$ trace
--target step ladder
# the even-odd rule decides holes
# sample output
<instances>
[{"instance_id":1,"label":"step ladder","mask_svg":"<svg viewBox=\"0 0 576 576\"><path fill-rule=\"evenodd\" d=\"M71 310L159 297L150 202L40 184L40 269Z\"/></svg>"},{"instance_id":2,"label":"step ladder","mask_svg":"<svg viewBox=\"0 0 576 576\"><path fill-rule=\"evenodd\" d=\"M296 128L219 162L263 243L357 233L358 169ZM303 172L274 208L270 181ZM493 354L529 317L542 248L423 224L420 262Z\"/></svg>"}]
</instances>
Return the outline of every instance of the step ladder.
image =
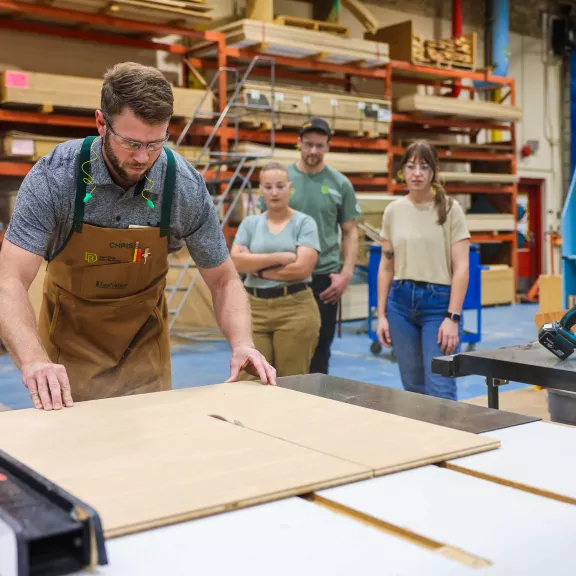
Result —
<instances>
[{"instance_id":1,"label":"step ladder","mask_svg":"<svg viewBox=\"0 0 576 576\"><path fill-rule=\"evenodd\" d=\"M271 158L274 150L274 115L275 61L272 57L255 56L242 74L238 68L220 67L207 87L206 93L182 131L174 146L176 151L197 119L209 117L216 121L198 157L190 161L203 177L209 190L214 187L220 191L214 198L221 229L225 227L238 203L242 201L244 191L248 194L249 207L252 205L252 190L251 179L260 159ZM188 299L199 279L200 274L191 256L183 263L174 262L174 255L169 255L170 270L177 271L177 277L174 283L165 287L168 306L170 335L195 341L224 340L220 329L195 327L191 325L176 326ZM243 112L255 110L264 114L270 114L270 154L265 156L213 151L211 146L224 122L234 125L234 149L239 143L239 127ZM245 103L237 101L242 89L259 63L269 65L269 80L272 92L271 102L263 104ZM232 74L234 78L233 90L222 113L211 113L201 112L206 99L212 95L222 74Z\"/></svg>"}]
</instances>

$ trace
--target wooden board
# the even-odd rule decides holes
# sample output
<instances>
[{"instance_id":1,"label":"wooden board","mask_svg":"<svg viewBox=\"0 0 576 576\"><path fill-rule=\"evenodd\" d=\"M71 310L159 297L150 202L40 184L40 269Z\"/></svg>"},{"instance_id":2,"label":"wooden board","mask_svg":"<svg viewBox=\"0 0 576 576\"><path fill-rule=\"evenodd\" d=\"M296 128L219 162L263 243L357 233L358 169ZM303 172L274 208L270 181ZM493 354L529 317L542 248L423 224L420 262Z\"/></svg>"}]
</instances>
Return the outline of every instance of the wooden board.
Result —
<instances>
[{"instance_id":1,"label":"wooden board","mask_svg":"<svg viewBox=\"0 0 576 576\"><path fill-rule=\"evenodd\" d=\"M489 173L475 173L460 171L456 172L440 171L439 176L441 182L456 182L471 183L494 184L513 184L519 182L519 176L511 174Z\"/></svg>"},{"instance_id":2,"label":"wooden board","mask_svg":"<svg viewBox=\"0 0 576 576\"><path fill-rule=\"evenodd\" d=\"M266 387L251 383L217 385L213 389L220 395L226 395L226 401L219 406L221 416L230 421L239 421L245 427L306 447L372 468L377 475L446 460L449 453L475 453L498 448L499 442L480 440L476 435L347 404L282 388Z\"/></svg>"},{"instance_id":3,"label":"wooden board","mask_svg":"<svg viewBox=\"0 0 576 576\"><path fill-rule=\"evenodd\" d=\"M106 537L113 537L310 491L322 485L331 485L372 476L368 468L212 418L193 409L193 394L184 402L189 410L176 408L186 395L169 391L165 402L158 406L154 394L138 397L136 402L108 400L82 403L60 412L43 412L32 409L1 413L0 421L2 449L91 505L101 514Z\"/></svg>"},{"instance_id":4,"label":"wooden board","mask_svg":"<svg viewBox=\"0 0 576 576\"><path fill-rule=\"evenodd\" d=\"M325 157L325 162L333 168L344 173L375 173L386 174L388 171L388 154L354 153L328 152ZM286 164L296 162L300 157L300 153L297 149L274 148L273 158L269 157L271 149L265 146L246 142L241 142L238 146L238 151L244 153L258 155L264 157L259 162L260 166L272 160Z\"/></svg>"},{"instance_id":5,"label":"wooden board","mask_svg":"<svg viewBox=\"0 0 576 576\"><path fill-rule=\"evenodd\" d=\"M516 220L514 214L500 214L496 213L492 214L472 214L468 213L466 216L467 225L470 232L481 232L504 231L511 231L516 229Z\"/></svg>"},{"instance_id":6,"label":"wooden board","mask_svg":"<svg viewBox=\"0 0 576 576\"><path fill-rule=\"evenodd\" d=\"M337 64L358 63L364 67L380 67L388 63L388 44L358 39L343 39L328 33L282 26L277 24L244 19L215 29L226 34L228 47L243 49L257 48L259 52L266 54L302 58L313 56L322 61ZM204 41L200 41L191 45L193 53L198 57L203 57L216 54L214 45Z\"/></svg>"},{"instance_id":7,"label":"wooden board","mask_svg":"<svg viewBox=\"0 0 576 576\"><path fill-rule=\"evenodd\" d=\"M324 32L330 33L343 38L349 38L350 35L348 26L336 23L291 16L279 16L274 19L274 23L286 26Z\"/></svg>"},{"instance_id":8,"label":"wooden board","mask_svg":"<svg viewBox=\"0 0 576 576\"><path fill-rule=\"evenodd\" d=\"M487 438L284 389L251 382L209 386L81 403L63 411L47 412L30 409L0 414L0 433L2 449L95 507L102 516L106 536L112 537L279 498L429 463L497 448L498 442Z\"/></svg>"},{"instance_id":9,"label":"wooden board","mask_svg":"<svg viewBox=\"0 0 576 576\"><path fill-rule=\"evenodd\" d=\"M67 138L60 138L33 134L15 131L11 131L1 135L0 134L2 155L6 157L15 158L22 160L36 161L48 154L59 144L68 140Z\"/></svg>"},{"instance_id":10,"label":"wooden board","mask_svg":"<svg viewBox=\"0 0 576 576\"><path fill-rule=\"evenodd\" d=\"M79 11L91 14L103 14L122 19L127 19L160 24L171 24L191 28L199 24L212 22L212 17L209 13L214 7L210 5L196 2L176 2L170 0L54 0L49 4L56 8ZM131 30L125 30L124 33L130 34ZM95 28L101 28L97 24ZM29 0L23 1L34 3Z\"/></svg>"},{"instance_id":11,"label":"wooden board","mask_svg":"<svg viewBox=\"0 0 576 576\"><path fill-rule=\"evenodd\" d=\"M73 109L88 112L92 112L100 107L102 79L12 70L1 72L0 77L0 103L7 105L32 106L39 107L46 106ZM192 89L173 87L174 101L174 117L188 118L192 115L204 97L205 91ZM206 97L203 102L201 111L210 114L213 110L213 101L211 97Z\"/></svg>"},{"instance_id":12,"label":"wooden board","mask_svg":"<svg viewBox=\"0 0 576 576\"><path fill-rule=\"evenodd\" d=\"M277 85L273 94L269 84L257 82L247 82L240 92L240 102L248 107L242 111L241 121L264 126L271 121L271 111L254 112L249 106L268 106L273 108L275 126L279 128L283 126L299 127L312 116L324 116L334 130L361 133L369 132L375 135L388 134L391 118L391 106L388 100L365 96L356 96L339 92L323 92L308 88Z\"/></svg>"},{"instance_id":13,"label":"wooden board","mask_svg":"<svg viewBox=\"0 0 576 576\"><path fill-rule=\"evenodd\" d=\"M519 107L485 101L425 95L419 94L410 94L401 97L394 101L394 108L399 112L416 112L434 115L444 115L495 120L499 121L516 122L522 120L522 111Z\"/></svg>"}]
</instances>

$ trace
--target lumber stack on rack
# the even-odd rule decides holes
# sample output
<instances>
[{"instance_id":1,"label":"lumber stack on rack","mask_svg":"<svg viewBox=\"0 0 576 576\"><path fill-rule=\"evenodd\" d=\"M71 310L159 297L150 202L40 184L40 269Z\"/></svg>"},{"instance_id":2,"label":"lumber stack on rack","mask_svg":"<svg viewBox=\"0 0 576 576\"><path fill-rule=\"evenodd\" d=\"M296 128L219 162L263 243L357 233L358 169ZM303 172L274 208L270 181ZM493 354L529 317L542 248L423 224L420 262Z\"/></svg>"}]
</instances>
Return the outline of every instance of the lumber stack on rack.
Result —
<instances>
[{"instance_id":1,"label":"lumber stack on rack","mask_svg":"<svg viewBox=\"0 0 576 576\"><path fill-rule=\"evenodd\" d=\"M476 213L468 213L466 216L467 225L470 232L502 232L515 230L516 226L516 220L514 214L498 213L488 213L484 214Z\"/></svg>"},{"instance_id":2,"label":"lumber stack on rack","mask_svg":"<svg viewBox=\"0 0 576 576\"><path fill-rule=\"evenodd\" d=\"M57 145L69 139L56 137L39 135L16 131L11 131L0 135L1 149L3 158L4 157L35 162L52 151Z\"/></svg>"},{"instance_id":3,"label":"lumber stack on rack","mask_svg":"<svg viewBox=\"0 0 576 576\"><path fill-rule=\"evenodd\" d=\"M100 107L102 79L22 71L7 70L0 74L0 103L4 106L13 106L40 109L45 112L51 112L56 108L60 108L92 113ZM187 118L191 116L201 102L205 94L205 90L199 90L173 87L174 99L174 117ZM205 97L202 107L202 112L209 115L213 110L213 97Z\"/></svg>"},{"instance_id":4,"label":"lumber stack on rack","mask_svg":"<svg viewBox=\"0 0 576 576\"><path fill-rule=\"evenodd\" d=\"M286 26L311 30L330 33L340 37L347 38L349 37L349 27L345 25L332 22L327 22L311 19L288 16L280 16L274 19L274 23Z\"/></svg>"},{"instance_id":5,"label":"lumber stack on rack","mask_svg":"<svg viewBox=\"0 0 576 576\"><path fill-rule=\"evenodd\" d=\"M385 66L389 60L388 44L360 39L344 39L329 33L291 27L273 23L245 19L216 28L216 30L225 33L228 47L243 49L255 49L264 54L300 58L314 58L323 62L335 64L355 64L367 68ZM200 41L192 44L192 53L199 58L216 55L216 48L212 42Z\"/></svg>"},{"instance_id":6,"label":"lumber stack on rack","mask_svg":"<svg viewBox=\"0 0 576 576\"><path fill-rule=\"evenodd\" d=\"M474 100L417 94L410 94L401 97L394 101L394 108L399 112L413 112L425 114L458 116L468 118L480 118L508 122L516 122L522 120L522 110L516 106L480 100Z\"/></svg>"},{"instance_id":7,"label":"lumber stack on rack","mask_svg":"<svg viewBox=\"0 0 576 576\"><path fill-rule=\"evenodd\" d=\"M388 154L354 153L328 152L325 157L326 164L341 172L350 174L355 173L386 174L388 171ZM259 163L260 166L272 160L287 164L296 162L300 157L300 152L295 149L287 149L275 147L273 153L273 157L270 158L271 150L269 147L247 142L239 143L237 152L248 155L259 156L263 156Z\"/></svg>"},{"instance_id":8,"label":"lumber stack on rack","mask_svg":"<svg viewBox=\"0 0 576 576\"><path fill-rule=\"evenodd\" d=\"M360 96L344 93L323 92L302 88L283 86L276 86L273 96L271 86L265 83L251 82L245 84L240 95L240 103L249 106L273 106L275 128L290 127L299 127L312 116L322 116L330 123L332 130L375 137L389 133L391 117L391 106L389 100ZM245 110L240 117L241 122L251 124L257 128L267 128L271 120L270 112L256 113L252 110Z\"/></svg>"},{"instance_id":9,"label":"lumber stack on rack","mask_svg":"<svg viewBox=\"0 0 576 576\"><path fill-rule=\"evenodd\" d=\"M378 29L376 32L365 32L365 38L390 44L390 57L395 60L403 61L412 64L438 67L452 69L461 69L473 71L476 69L477 51L477 39L476 32L456 38L451 38L439 40L427 40L420 34L416 33L413 20L409 20L398 24Z\"/></svg>"},{"instance_id":10,"label":"lumber stack on rack","mask_svg":"<svg viewBox=\"0 0 576 576\"><path fill-rule=\"evenodd\" d=\"M479 184L514 184L519 181L519 177L515 174L493 173L468 172L463 171L453 172L443 171L439 173L439 175L442 182L478 183Z\"/></svg>"},{"instance_id":11,"label":"lumber stack on rack","mask_svg":"<svg viewBox=\"0 0 576 576\"><path fill-rule=\"evenodd\" d=\"M202 1L192 0L51 0L49 3L52 7L83 12L90 14L102 14L111 16L115 18L135 20L160 24L167 24L190 28L199 24L211 22L213 18L210 14L214 7ZM131 30L124 30L125 34L130 34ZM30 0L22 0L26 2L37 3ZM0 14L7 11L0 10ZM103 26L90 26L97 28Z\"/></svg>"}]
</instances>

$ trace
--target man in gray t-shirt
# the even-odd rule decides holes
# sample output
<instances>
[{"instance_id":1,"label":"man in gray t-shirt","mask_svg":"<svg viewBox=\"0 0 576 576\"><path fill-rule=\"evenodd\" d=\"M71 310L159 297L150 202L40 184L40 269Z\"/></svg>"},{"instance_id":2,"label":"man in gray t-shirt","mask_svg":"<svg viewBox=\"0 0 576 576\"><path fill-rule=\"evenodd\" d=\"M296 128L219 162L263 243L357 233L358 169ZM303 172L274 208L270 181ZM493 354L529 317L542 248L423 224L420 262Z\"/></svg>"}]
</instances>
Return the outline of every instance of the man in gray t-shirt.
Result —
<instances>
[{"instance_id":1,"label":"man in gray t-shirt","mask_svg":"<svg viewBox=\"0 0 576 576\"><path fill-rule=\"evenodd\" d=\"M104 75L101 110L95 112L99 136L63 143L34 166L22 184L0 255L0 336L21 372L35 407L50 410L72 405L74 400L85 400L171 389L167 304L164 296L168 254L186 246L211 291L217 319L232 348L231 379L236 380L243 367L267 383L275 383L275 371L253 346L248 299L229 256L212 200L200 175L180 156L164 147L173 107L172 89L159 70L132 63L118 64ZM39 269L42 259L48 260L42 308L37 327L27 291Z\"/></svg>"}]
</instances>

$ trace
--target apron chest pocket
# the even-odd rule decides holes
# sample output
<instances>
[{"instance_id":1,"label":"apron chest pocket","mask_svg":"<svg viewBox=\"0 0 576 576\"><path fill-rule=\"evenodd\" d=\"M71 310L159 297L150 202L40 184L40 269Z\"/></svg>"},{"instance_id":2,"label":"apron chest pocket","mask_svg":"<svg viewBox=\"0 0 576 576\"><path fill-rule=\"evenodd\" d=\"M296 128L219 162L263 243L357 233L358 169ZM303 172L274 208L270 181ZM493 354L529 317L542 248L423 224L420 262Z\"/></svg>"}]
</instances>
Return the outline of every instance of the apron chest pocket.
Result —
<instances>
[{"instance_id":1,"label":"apron chest pocket","mask_svg":"<svg viewBox=\"0 0 576 576\"><path fill-rule=\"evenodd\" d=\"M132 295L137 293L146 287L145 284L141 286L140 271L142 267L142 263L129 263L108 264L99 266L85 266L82 273L81 295L85 298L94 299L114 299Z\"/></svg>"}]
</instances>

